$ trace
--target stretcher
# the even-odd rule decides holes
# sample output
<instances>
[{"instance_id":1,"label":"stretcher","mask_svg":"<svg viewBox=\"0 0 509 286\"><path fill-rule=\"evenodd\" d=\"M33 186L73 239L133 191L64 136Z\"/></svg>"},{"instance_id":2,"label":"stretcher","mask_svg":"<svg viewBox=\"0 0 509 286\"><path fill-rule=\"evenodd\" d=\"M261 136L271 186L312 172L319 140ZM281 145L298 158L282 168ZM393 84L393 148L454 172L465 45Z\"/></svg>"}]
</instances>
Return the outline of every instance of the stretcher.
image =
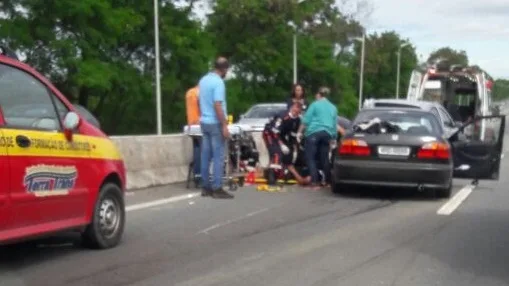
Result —
<instances>
[{"instance_id":1,"label":"stretcher","mask_svg":"<svg viewBox=\"0 0 509 286\"><path fill-rule=\"evenodd\" d=\"M235 191L239 186L243 186L245 178L244 177L247 170L247 165L256 165L258 160L258 153L251 134L253 130L249 125L237 124L229 124L228 129L231 137L226 141L225 148L225 173L223 177L224 182L231 191ZM200 125L186 125L183 129L183 133L193 138L202 137L202 134ZM187 188L189 188L192 181L195 181L195 187L199 187L194 175L192 167L193 163L191 162L189 166L187 181ZM246 147L246 143L251 146Z\"/></svg>"},{"instance_id":2,"label":"stretcher","mask_svg":"<svg viewBox=\"0 0 509 286\"><path fill-rule=\"evenodd\" d=\"M298 184L298 182L296 180L292 179L286 180L282 179L278 179L277 182L279 184ZM253 183L258 184L268 184L268 180L264 178L257 178L255 179L254 179ZM242 177L243 183L246 181ZM240 180L238 179L234 179L238 181Z\"/></svg>"},{"instance_id":3,"label":"stretcher","mask_svg":"<svg viewBox=\"0 0 509 286\"><path fill-rule=\"evenodd\" d=\"M241 124L228 124L228 129L231 135L242 135L242 133L248 133L253 132L253 130L249 125ZM184 134L191 136L202 136L201 127L200 125L185 125L183 129Z\"/></svg>"}]
</instances>

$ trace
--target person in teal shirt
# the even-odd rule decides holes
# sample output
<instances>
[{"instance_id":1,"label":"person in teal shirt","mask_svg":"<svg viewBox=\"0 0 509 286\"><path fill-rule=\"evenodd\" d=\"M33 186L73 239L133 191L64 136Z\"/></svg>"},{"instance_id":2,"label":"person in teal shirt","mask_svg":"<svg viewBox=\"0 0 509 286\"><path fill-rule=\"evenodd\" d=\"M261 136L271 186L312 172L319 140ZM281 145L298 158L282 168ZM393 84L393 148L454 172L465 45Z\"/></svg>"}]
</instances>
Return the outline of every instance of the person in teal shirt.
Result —
<instances>
[{"instance_id":1,"label":"person in teal shirt","mask_svg":"<svg viewBox=\"0 0 509 286\"><path fill-rule=\"evenodd\" d=\"M330 144L331 140L335 140L337 136L337 120L338 112L336 106L329 101L327 97L330 95L330 89L326 87L321 87L316 95L316 100L311 104L303 117L301 126L299 130L298 136L302 138L302 133L305 129L304 135L305 139L305 154L307 163L311 178L311 185L318 188L320 181L318 169L320 168L323 172L322 182L330 182L331 170L329 156Z\"/></svg>"}]
</instances>

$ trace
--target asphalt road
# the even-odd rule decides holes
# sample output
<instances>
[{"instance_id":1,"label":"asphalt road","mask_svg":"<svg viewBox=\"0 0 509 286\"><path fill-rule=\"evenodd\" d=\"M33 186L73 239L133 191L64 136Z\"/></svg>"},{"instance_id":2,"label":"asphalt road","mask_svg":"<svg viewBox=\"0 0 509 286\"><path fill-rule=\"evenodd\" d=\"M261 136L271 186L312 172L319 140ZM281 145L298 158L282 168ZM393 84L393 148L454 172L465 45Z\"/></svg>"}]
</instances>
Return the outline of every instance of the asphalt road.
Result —
<instances>
[{"instance_id":1,"label":"asphalt road","mask_svg":"<svg viewBox=\"0 0 509 286\"><path fill-rule=\"evenodd\" d=\"M0 285L52 285L173 285L177 286L236 285L359 285L363 286L378 285L462 285L509 285L509 273L507 265L509 254L509 162L504 158L502 176L499 182L483 182L471 192L468 181L456 181L454 193L459 195L450 200L436 200L423 193L389 190L367 190L342 196L333 195L329 190L316 191L291 187L280 193L257 192L253 187L237 190L235 200L217 200L200 197L178 186L170 186L131 193L128 197L128 222L124 240L119 247L105 251L93 251L81 248L77 236L70 234L32 243L0 248Z\"/></svg>"}]
</instances>

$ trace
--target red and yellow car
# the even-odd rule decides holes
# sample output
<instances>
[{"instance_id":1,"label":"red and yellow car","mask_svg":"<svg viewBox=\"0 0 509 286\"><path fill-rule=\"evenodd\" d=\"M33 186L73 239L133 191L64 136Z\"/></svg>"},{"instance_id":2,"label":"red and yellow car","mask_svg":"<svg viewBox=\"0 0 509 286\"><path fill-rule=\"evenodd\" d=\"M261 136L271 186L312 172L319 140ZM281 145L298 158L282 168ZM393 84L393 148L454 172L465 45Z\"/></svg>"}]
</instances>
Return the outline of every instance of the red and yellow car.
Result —
<instances>
[{"instance_id":1,"label":"red and yellow car","mask_svg":"<svg viewBox=\"0 0 509 286\"><path fill-rule=\"evenodd\" d=\"M98 128L84 118L74 106L44 77L32 68L6 53L0 53L0 244L6 244L48 235L61 231L76 230L81 232L85 245L96 248L108 248L116 246L120 241L124 231L125 219L124 195L126 178L125 168L121 155L111 140Z\"/></svg>"}]
</instances>

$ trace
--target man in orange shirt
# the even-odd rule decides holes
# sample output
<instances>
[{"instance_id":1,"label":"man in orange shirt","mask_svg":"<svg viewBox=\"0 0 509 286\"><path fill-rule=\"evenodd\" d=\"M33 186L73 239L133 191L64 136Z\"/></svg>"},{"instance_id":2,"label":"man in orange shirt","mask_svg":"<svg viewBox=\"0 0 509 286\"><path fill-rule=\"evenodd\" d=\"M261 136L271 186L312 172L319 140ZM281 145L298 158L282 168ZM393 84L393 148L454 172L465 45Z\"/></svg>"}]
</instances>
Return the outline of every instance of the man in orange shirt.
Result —
<instances>
[{"instance_id":1,"label":"man in orange shirt","mask_svg":"<svg viewBox=\"0 0 509 286\"><path fill-rule=\"evenodd\" d=\"M200 124L200 119L199 98L199 91L198 86L195 86L187 91L185 96L186 98L186 106L187 124L190 125L195 125Z\"/></svg>"},{"instance_id":2,"label":"man in orange shirt","mask_svg":"<svg viewBox=\"0 0 509 286\"><path fill-rule=\"evenodd\" d=\"M185 96L186 100L186 107L187 125L199 125L200 123L199 95L199 90L197 85L187 91ZM200 169L201 139L197 137L193 137L193 171L196 184L199 183L200 173Z\"/></svg>"}]
</instances>

